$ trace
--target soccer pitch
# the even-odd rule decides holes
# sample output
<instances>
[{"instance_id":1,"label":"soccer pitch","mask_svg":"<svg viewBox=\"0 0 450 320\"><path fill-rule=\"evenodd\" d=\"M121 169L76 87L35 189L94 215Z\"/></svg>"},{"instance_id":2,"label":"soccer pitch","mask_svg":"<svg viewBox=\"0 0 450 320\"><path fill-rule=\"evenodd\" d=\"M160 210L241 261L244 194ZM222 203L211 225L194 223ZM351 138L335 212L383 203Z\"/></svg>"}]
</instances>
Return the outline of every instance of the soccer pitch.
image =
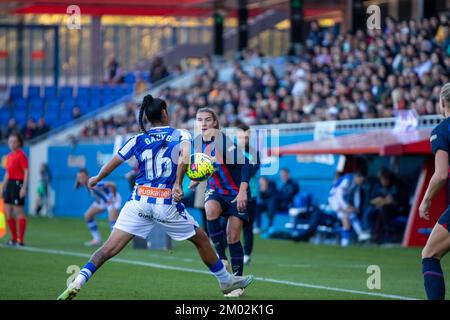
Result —
<instances>
[{"instance_id":1,"label":"soccer pitch","mask_svg":"<svg viewBox=\"0 0 450 320\"><path fill-rule=\"evenodd\" d=\"M394 247L353 246L346 248L335 246L306 244L280 240L261 240L257 235L251 264L244 269L256 277L254 282L239 300L250 299L425 299L421 270L420 249L409 249ZM209 299L225 299L219 290L217 282L200 260L192 244L185 242L175 242L173 251L136 250L130 245L112 260L106 263L81 290L77 298L90 300L109 299L145 300L162 299L202 300ZM0 249L0 268L2 272L0 284L0 299L44 299L55 300L65 287L67 278L72 274L65 273L69 265L83 266L94 249L84 247L83 242L89 239L89 234L82 219L57 218L30 218L26 238L28 247L23 249L5 247L7 237L2 239ZM378 265L381 271L381 289L368 290L367 280L371 275L366 272L369 265ZM109 230L107 220L99 220L99 226L104 240ZM444 271L450 269L450 259L444 258L442 264Z\"/></svg>"}]
</instances>

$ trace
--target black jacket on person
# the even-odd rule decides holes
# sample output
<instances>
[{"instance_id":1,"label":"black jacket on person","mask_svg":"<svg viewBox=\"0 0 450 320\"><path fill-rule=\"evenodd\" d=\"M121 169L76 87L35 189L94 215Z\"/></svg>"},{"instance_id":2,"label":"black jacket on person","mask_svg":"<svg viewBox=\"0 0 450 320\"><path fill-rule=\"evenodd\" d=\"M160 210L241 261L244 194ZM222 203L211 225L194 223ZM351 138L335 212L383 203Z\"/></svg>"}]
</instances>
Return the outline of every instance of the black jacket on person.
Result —
<instances>
[{"instance_id":1,"label":"black jacket on person","mask_svg":"<svg viewBox=\"0 0 450 320\"><path fill-rule=\"evenodd\" d=\"M291 179L289 179L284 183L283 183L279 190L277 197L278 203L278 209L281 210L288 210L293 201L295 195L299 192L299 188L298 184Z\"/></svg>"}]
</instances>

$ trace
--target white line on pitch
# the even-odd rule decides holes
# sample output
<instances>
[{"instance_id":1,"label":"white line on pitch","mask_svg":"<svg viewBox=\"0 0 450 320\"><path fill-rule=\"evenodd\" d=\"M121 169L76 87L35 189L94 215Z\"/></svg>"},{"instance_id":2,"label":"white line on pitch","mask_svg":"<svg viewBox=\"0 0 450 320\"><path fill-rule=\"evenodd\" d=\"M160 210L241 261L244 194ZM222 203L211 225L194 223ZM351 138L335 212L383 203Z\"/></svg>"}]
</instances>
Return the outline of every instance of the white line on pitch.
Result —
<instances>
[{"instance_id":1,"label":"white line on pitch","mask_svg":"<svg viewBox=\"0 0 450 320\"><path fill-rule=\"evenodd\" d=\"M316 289L322 290L339 292L380 297L391 299L408 300L420 300L417 298L373 292L370 292L340 288L318 285L314 285L305 283L261 277L255 277L254 279L258 281L271 283L282 284L292 286ZM180 271L193 273L206 274L210 275L211 273L207 271L189 268L171 266L155 263L140 261L117 258L113 258L109 261L134 265L151 267L160 269ZM61 255L68 256L84 257L89 258L91 254L82 253L60 250L31 247L17 247L17 249L27 251ZM5 245L0 244L0 247L5 248L12 248Z\"/></svg>"}]
</instances>

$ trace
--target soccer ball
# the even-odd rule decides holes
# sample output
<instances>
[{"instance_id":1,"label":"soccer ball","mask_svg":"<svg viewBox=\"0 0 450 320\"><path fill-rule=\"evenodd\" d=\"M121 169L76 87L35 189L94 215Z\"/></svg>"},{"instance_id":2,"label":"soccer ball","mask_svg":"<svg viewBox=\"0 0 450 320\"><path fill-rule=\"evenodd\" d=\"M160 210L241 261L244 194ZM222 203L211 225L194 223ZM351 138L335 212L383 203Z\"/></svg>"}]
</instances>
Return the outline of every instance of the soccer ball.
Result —
<instances>
[{"instance_id":1,"label":"soccer ball","mask_svg":"<svg viewBox=\"0 0 450 320\"><path fill-rule=\"evenodd\" d=\"M214 172L214 163L213 159L209 156L203 153L193 153L190 158L190 162L186 173L189 178L194 181L204 181L210 178Z\"/></svg>"}]
</instances>

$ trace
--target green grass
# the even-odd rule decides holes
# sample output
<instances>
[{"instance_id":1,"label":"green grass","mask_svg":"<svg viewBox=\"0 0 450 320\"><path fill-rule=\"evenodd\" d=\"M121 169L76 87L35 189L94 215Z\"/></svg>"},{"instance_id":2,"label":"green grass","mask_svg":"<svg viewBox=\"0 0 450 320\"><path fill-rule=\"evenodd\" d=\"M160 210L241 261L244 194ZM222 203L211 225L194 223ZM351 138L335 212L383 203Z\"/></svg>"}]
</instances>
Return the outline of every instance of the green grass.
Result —
<instances>
[{"instance_id":1,"label":"green grass","mask_svg":"<svg viewBox=\"0 0 450 320\"><path fill-rule=\"evenodd\" d=\"M305 244L279 240L261 240L257 236L252 262L245 270L246 274L251 273L258 277L322 286L423 299L425 298L421 273L420 249L388 248L365 246L354 246L346 248L334 246ZM219 291L217 282L211 275L182 271L167 270L112 261L105 264L86 285L79 294L78 299L224 299ZM65 287L66 279L70 276L65 272L69 265L83 266L87 260L87 257L52 253L27 251L1 246L0 251L0 267L2 274L0 281L0 299L47 299L54 300ZM42 218L30 218L26 238L29 247L59 250L74 253L92 254L93 249L83 247L83 242L89 239L89 234L82 219ZM373 296L268 282L256 280L241 299L388 299L382 296ZM206 267L201 262L192 244L185 242L175 242L173 251L136 250L130 245L116 258L207 271ZM378 265L381 269L381 290L369 290L365 284L369 275L366 272L368 265ZM108 231L107 221L100 220L100 230L105 237ZM450 269L450 262L444 258L443 265L444 270ZM0 243L6 243L6 236Z\"/></svg>"}]
</instances>

